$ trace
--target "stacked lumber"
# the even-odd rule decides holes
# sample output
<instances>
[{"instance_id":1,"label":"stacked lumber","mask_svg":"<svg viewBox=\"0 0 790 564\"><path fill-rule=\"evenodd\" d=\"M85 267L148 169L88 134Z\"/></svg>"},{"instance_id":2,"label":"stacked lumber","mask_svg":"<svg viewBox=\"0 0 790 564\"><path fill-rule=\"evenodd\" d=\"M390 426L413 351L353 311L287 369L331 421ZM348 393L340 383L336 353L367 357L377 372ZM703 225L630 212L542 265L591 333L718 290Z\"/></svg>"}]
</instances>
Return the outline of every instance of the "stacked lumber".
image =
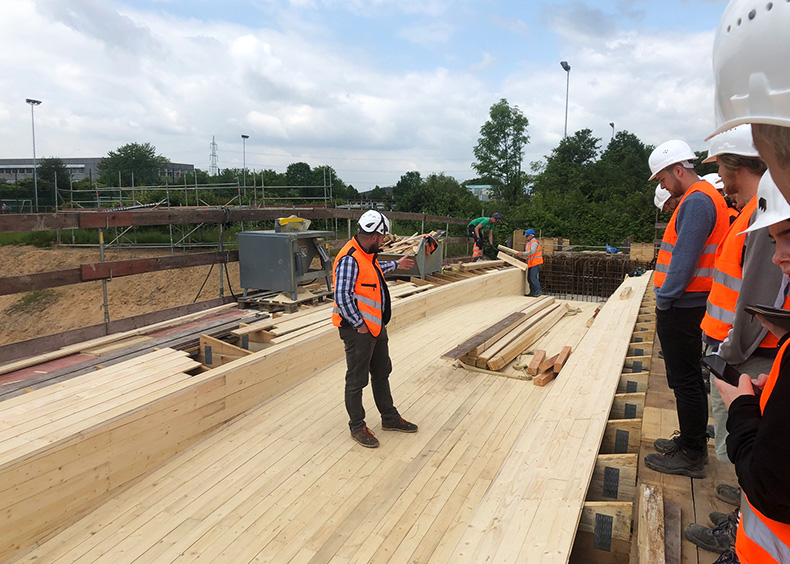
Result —
<instances>
[{"instance_id":1,"label":"stacked lumber","mask_svg":"<svg viewBox=\"0 0 790 564\"><path fill-rule=\"evenodd\" d=\"M459 360L464 364L494 371L500 371L521 354L532 346L556 324L569 311L564 303L555 303L555 298L545 296L533 301L529 306L509 315L497 323L469 339L444 355L443 358Z\"/></svg>"},{"instance_id":2,"label":"stacked lumber","mask_svg":"<svg viewBox=\"0 0 790 564\"><path fill-rule=\"evenodd\" d=\"M431 231L430 233L424 234L420 234L416 233L411 236L400 236L390 233L385 238L381 253L386 254L415 255L424 237L430 236L436 239L444 232L441 231Z\"/></svg>"}]
</instances>

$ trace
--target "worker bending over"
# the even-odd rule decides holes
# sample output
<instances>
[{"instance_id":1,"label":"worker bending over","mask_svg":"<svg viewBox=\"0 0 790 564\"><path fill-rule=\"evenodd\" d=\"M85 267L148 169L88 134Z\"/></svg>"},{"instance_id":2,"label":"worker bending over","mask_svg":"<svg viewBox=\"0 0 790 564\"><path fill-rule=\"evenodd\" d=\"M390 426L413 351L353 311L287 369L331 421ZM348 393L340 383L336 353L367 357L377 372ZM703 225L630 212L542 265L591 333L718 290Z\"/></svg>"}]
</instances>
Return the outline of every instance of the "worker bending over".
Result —
<instances>
[{"instance_id":1,"label":"worker bending over","mask_svg":"<svg viewBox=\"0 0 790 564\"><path fill-rule=\"evenodd\" d=\"M389 355L386 325L391 317L391 301L384 275L398 268L407 270L413 267L414 260L406 256L397 261L378 262L376 257L390 229L389 220L378 211L369 210L359 218L359 233L341 249L336 259L333 275L335 294L335 305L332 315L333 325L337 327L345 348L347 368L345 379L345 404L349 417L349 426L352 438L365 447L376 448L380 442L366 425L362 394L370 379L375 402L382 419L382 429L411 433L417 432L418 426L402 418L393 403L389 381L392 365Z\"/></svg>"},{"instance_id":2,"label":"worker bending over","mask_svg":"<svg viewBox=\"0 0 790 564\"><path fill-rule=\"evenodd\" d=\"M668 385L674 391L680 430L679 437L659 438L653 444L658 453L645 456L645 466L656 471L698 478L705 477L706 436L708 412L707 395L701 372L700 359L702 350L700 323L704 315L707 298L712 285L712 276L716 251L729 225L726 202L713 186L699 178L691 162L698 157L684 141L672 140L659 145L650 155L649 164L652 174L650 180L657 178L663 188L680 199L665 231L657 258L654 277L656 301L656 329L663 350Z\"/></svg>"},{"instance_id":3,"label":"worker bending over","mask_svg":"<svg viewBox=\"0 0 790 564\"><path fill-rule=\"evenodd\" d=\"M480 217L473 220L468 224L468 228L469 236L474 238L475 241L473 253L473 261L483 260L483 251L484 247L483 236L483 230L488 228L488 235L489 245L493 248L493 231L494 227L501 219L501 215L497 212L490 217Z\"/></svg>"}]
</instances>

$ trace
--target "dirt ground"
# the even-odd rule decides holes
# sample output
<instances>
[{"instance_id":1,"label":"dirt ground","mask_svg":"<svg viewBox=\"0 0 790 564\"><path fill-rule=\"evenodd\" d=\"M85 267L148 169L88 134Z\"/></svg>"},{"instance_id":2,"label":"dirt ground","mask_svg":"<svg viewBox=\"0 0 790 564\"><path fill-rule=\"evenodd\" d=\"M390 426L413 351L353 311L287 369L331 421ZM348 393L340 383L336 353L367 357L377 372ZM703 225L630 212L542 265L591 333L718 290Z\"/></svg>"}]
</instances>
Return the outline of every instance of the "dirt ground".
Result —
<instances>
[{"instance_id":1,"label":"dirt ground","mask_svg":"<svg viewBox=\"0 0 790 564\"><path fill-rule=\"evenodd\" d=\"M102 307L102 283L97 281L23 294L0 296L0 345L61 332L105 322ZM111 319L115 320L187 304L194 300L211 267L203 266L184 269L156 272L119 278L108 282L108 309ZM95 248L75 248L41 249L33 246L0 246L0 276L12 276L78 267L82 263L99 262L99 250ZM119 249L106 251L104 260L109 261L170 255L169 249ZM202 301L219 297L219 268L216 264L198 299ZM237 262L228 265L232 290L239 294L239 267ZM226 279L224 283L225 295L230 295Z\"/></svg>"}]
</instances>

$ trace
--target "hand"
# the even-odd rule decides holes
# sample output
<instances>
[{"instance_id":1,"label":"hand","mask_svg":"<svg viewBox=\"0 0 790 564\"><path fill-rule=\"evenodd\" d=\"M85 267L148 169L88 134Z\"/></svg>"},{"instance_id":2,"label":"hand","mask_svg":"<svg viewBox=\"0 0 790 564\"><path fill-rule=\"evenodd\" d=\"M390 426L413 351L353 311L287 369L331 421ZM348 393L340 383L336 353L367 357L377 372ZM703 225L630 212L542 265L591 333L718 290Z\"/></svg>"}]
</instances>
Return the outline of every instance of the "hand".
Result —
<instances>
[{"instance_id":1,"label":"hand","mask_svg":"<svg viewBox=\"0 0 790 564\"><path fill-rule=\"evenodd\" d=\"M722 399L727 409L735 399L741 396L748 395L754 396L753 383L761 388L767 380L767 376L763 374L754 382L748 374L742 374L737 387L731 385L723 380L716 378L712 378L714 384L719 391Z\"/></svg>"},{"instance_id":2,"label":"hand","mask_svg":"<svg viewBox=\"0 0 790 564\"><path fill-rule=\"evenodd\" d=\"M363 324L363 325L361 328L357 329L358 333L362 334L366 334L370 332L369 331L366 325Z\"/></svg>"},{"instance_id":3,"label":"hand","mask_svg":"<svg viewBox=\"0 0 790 564\"><path fill-rule=\"evenodd\" d=\"M407 256L405 256L398 260L398 268L402 270L410 270L414 266L415 262L413 259Z\"/></svg>"},{"instance_id":4,"label":"hand","mask_svg":"<svg viewBox=\"0 0 790 564\"><path fill-rule=\"evenodd\" d=\"M764 316L759 314L755 314L755 316L766 329L779 339L781 339L784 335L788 333L788 330L781 327L770 321Z\"/></svg>"}]
</instances>

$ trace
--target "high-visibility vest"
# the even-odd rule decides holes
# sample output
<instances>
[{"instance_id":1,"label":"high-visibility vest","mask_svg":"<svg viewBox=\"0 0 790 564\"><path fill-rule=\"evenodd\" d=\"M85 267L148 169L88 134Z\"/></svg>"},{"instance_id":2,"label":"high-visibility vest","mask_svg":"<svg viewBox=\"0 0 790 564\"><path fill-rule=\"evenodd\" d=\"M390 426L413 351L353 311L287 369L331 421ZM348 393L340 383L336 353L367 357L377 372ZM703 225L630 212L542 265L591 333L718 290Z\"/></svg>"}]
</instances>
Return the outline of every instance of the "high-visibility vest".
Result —
<instances>
[{"instance_id":1,"label":"high-visibility vest","mask_svg":"<svg viewBox=\"0 0 790 564\"><path fill-rule=\"evenodd\" d=\"M733 325L737 303L743 279L743 255L746 236L738 234L749 227L750 220L757 207L757 198L753 196L728 230L718 248L716 256L713 283L706 306L706 312L701 324L701 329L707 336L719 341L724 341ZM778 339L769 331L760 344L760 348L776 349ZM790 307L790 298L786 298L784 307ZM779 275L778 268L774 274Z\"/></svg>"},{"instance_id":2,"label":"high-visibility vest","mask_svg":"<svg viewBox=\"0 0 790 564\"><path fill-rule=\"evenodd\" d=\"M365 324L372 335L377 337L381 332L382 327L386 321L384 319L384 311L385 295L388 291L385 286L384 277L374 254L368 253L362 248L354 237L343 247L337 256L333 270L333 284L336 288L336 274L338 261L345 256L350 256L356 261L359 271L354 290L354 295L359 310ZM334 326L340 327L343 320L339 308L335 306L332 313L332 322Z\"/></svg>"},{"instance_id":3,"label":"high-visibility vest","mask_svg":"<svg viewBox=\"0 0 790 564\"><path fill-rule=\"evenodd\" d=\"M538 239L534 238L527 243L526 258L528 267L537 266L543 264L542 249L541 245ZM532 250L533 243L537 246Z\"/></svg>"},{"instance_id":4,"label":"high-visibility vest","mask_svg":"<svg viewBox=\"0 0 790 564\"><path fill-rule=\"evenodd\" d=\"M709 292L712 284L716 253L719 244L729 227L729 219L726 202L722 196L707 181L698 181L691 186L682 197L670 220L665 232L656 261L654 280L655 288L660 288L663 284L669 271L674 246L678 238L676 227L676 222L678 214L688 197L693 193L701 192L710 198L716 208L716 220L714 228L706 241L695 272L685 289L686 292ZM694 221L694 218L688 218L687 221Z\"/></svg>"},{"instance_id":5,"label":"high-visibility vest","mask_svg":"<svg viewBox=\"0 0 790 564\"><path fill-rule=\"evenodd\" d=\"M735 550L741 564L790 563L790 524L782 523L771 519L760 513L748 500L748 496L744 492L740 518L736 537ZM764 413L765 407L778 378L782 359L790 343L789 338L779 350L760 398L760 409ZM773 407L783 409L783 405Z\"/></svg>"},{"instance_id":6,"label":"high-visibility vest","mask_svg":"<svg viewBox=\"0 0 790 564\"><path fill-rule=\"evenodd\" d=\"M729 221L731 225L739 216L743 212L739 212L736 208L730 207L728 207Z\"/></svg>"}]
</instances>

